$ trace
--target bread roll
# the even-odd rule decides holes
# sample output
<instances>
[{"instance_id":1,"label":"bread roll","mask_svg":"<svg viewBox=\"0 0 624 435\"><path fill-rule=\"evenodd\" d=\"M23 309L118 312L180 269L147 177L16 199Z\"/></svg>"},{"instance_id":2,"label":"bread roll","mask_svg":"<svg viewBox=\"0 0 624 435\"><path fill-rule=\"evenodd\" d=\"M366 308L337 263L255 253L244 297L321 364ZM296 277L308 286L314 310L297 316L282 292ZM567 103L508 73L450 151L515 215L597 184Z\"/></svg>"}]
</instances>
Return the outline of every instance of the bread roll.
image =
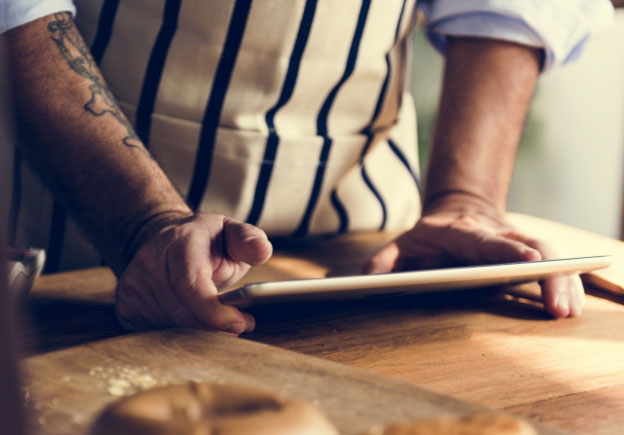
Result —
<instances>
[{"instance_id":1,"label":"bread roll","mask_svg":"<svg viewBox=\"0 0 624 435\"><path fill-rule=\"evenodd\" d=\"M383 427L374 428L369 431L368 435L536 435L536 431L527 422L501 414L495 413L478 413L468 417L453 419L438 419L424 420L406 424L394 424Z\"/></svg>"},{"instance_id":2,"label":"bread roll","mask_svg":"<svg viewBox=\"0 0 624 435\"><path fill-rule=\"evenodd\" d=\"M264 392L244 387L192 382L184 385L163 387L145 391L121 400L108 407L95 423L91 431L91 435L133 435L137 434L152 435L300 435L338 435L337 430L317 408L306 402L295 400L284 400Z\"/></svg>"}]
</instances>

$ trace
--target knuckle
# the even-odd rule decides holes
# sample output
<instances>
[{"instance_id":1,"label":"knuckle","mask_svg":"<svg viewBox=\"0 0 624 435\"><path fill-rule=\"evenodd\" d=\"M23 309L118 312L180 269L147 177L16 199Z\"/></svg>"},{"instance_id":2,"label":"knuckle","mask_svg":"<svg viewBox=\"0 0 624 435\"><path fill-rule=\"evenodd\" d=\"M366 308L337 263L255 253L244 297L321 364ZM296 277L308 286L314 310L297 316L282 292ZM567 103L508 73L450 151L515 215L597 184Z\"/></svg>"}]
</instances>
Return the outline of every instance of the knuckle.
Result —
<instances>
[{"instance_id":1,"label":"knuckle","mask_svg":"<svg viewBox=\"0 0 624 435\"><path fill-rule=\"evenodd\" d=\"M470 221L471 218L466 217L462 217L452 222L448 226L449 230L456 232L464 232L473 230L475 227L474 221Z\"/></svg>"},{"instance_id":2,"label":"knuckle","mask_svg":"<svg viewBox=\"0 0 624 435\"><path fill-rule=\"evenodd\" d=\"M463 214L459 216L458 221L463 223L467 225L474 225L477 223L475 218L471 215L467 214Z\"/></svg>"}]
</instances>

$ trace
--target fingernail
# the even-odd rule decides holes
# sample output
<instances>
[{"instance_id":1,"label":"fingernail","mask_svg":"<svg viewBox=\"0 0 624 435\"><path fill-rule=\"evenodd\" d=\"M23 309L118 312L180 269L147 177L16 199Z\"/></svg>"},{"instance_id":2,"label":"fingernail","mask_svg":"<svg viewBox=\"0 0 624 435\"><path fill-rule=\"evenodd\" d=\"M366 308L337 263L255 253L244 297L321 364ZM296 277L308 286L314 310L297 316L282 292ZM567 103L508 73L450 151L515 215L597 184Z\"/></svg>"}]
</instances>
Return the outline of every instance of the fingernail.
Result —
<instances>
[{"instance_id":1,"label":"fingernail","mask_svg":"<svg viewBox=\"0 0 624 435\"><path fill-rule=\"evenodd\" d=\"M239 335L240 334L245 331L245 326L243 322L236 322L226 325L223 329L224 331Z\"/></svg>"},{"instance_id":2,"label":"fingernail","mask_svg":"<svg viewBox=\"0 0 624 435\"><path fill-rule=\"evenodd\" d=\"M569 313L570 309L570 303L569 298L567 293L563 292L558 294L555 299L555 306L559 312L561 317L567 317Z\"/></svg>"},{"instance_id":3,"label":"fingernail","mask_svg":"<svg viewBox=\"0 0 624 435\"><path fill-rule=\"evenodd\" d=\"M570 289L572 297L571 300L569 316L572 317L577 317L581 315L583 310L584 300L585 296L584 289L581 284L580 286L574 284L575 280L571 280Z\"/></svg>"},{"instance_id":4,"label":"fingernail","mask_svg":"<svg viewBox=\"0 0 624 435\"><path fill-rule=\"evenodd\" d=\"M247 326L245 330L245 332L251 332L255 329L256 323L254 317L245 313L246 314L245 316L247 320Z\"/></svg>"},{"instance_id":5,"label":"fingernail","mask_svg":"<svg viewBox=\"0 0 624 435\"><path fill-rule=\"evenodd\" d=\"M251 243L255 240L259 240L261 242L270 242L266 234L262 233L263 234L255 234L247 237L242 241L245 243Z\"/></svg>"},{"instance_id":6,"label":"fingernail","mask_svg":"<svg viewBox=\"0 0 624 435\"><path fill-rule=\"evenodd\" d=\"M255 321L254 317L250 314L246 312L241 312L245 320L245 328L244 332L252 332L255 327Z\"/></svg>"}]
</instances>

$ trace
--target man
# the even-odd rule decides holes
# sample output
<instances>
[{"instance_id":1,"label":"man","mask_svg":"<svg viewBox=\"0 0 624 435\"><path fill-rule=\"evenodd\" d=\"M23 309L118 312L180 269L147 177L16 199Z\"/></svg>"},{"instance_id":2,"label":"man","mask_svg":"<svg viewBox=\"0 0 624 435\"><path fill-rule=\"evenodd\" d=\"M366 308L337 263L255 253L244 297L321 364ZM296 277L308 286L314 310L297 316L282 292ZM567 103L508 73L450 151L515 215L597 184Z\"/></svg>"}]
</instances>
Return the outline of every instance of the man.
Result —
<instances>
[{"instance_id":1,"label":"man","mask_svg":"<svg viewBox=\"0 0 624 435\"><path fill-rule=\"evenodd\" d=\"M424 1L418 5L428 15L430 39L446 54L444 86L421 211L413 107L405 86L417 6L414 1L239 0L234 2L201 2L77 1L79 25L92 45L93 57L72 20L73 6L70 1L3 0L11 67L22 128L30 136L21 147L120 279L116 305L119 319L127 329L175 326L219 329L236 334L253 329L253 317L218 302L217 290L238 280L251 266L268 260L272 249L263 229L271 235L302 236L360 230L403 229L407 232L370 260L365 269L370 273L449 265L535 260L552 257L551 248L511 228L504 220L506 197L520 132L539 71L551 68L576 55L582 43L610 18L612 11L607 1L515 2L511 7L495 0L470 2ZM584 291L577 275L546 280L541 287L546 310L556 317L580 315ZM27 228L37 228L40 220L23 217ZM111 86L114 96L99 72L98 63Z\"/></svg>"}]
</instances>

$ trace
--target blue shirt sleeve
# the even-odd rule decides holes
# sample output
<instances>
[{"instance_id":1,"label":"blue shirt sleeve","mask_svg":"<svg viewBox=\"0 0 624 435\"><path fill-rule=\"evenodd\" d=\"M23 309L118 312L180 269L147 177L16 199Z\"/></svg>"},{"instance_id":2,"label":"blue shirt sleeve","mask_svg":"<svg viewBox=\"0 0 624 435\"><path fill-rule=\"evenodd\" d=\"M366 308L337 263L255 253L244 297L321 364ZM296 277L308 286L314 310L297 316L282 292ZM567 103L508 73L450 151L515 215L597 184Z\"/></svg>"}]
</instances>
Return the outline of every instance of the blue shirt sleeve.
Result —
<instances>
[{"instance_id":1,"label":"blue shirt sleeve","mask_svg":"<svg viewBox=\"0 0 624 435\"><path fill-rule=\"evenodd\" d=\"M613 22L613 8L610 1L606 0L435 0L420 0L419 7L425 14L427 23L426 30L427 37L436 49L443 54L449 36L481 37L503 40L543 49L545 54L543 71L551 70L578 57L585 43L593 36Z\"/></svg>"},{"instance_id":2,"label":"blue shirt sleeve","mask_svg":"<svg viewBox=\"0 0 624 435\"><path fill-rule=\"evenodd\" d=\"M0 34L1 34L11 29L35 20L39 18L59 12L70 12L73 16L77 12L72 0L0 0Z\"/></svg>"}]
</instances>

